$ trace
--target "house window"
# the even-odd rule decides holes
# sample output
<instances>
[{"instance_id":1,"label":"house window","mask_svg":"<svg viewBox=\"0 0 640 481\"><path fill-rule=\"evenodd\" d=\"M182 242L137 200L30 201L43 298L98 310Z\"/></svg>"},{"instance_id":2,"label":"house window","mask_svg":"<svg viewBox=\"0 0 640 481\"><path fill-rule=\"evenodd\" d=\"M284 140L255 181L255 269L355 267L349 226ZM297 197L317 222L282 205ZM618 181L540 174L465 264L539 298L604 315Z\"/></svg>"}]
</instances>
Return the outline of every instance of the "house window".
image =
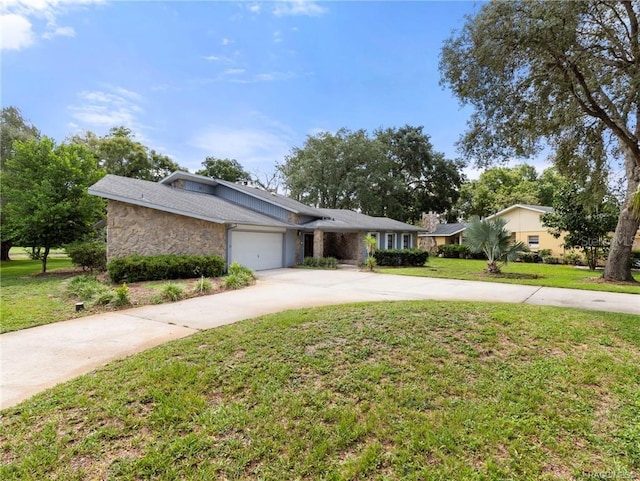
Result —
<instances>
[{"instance_id":1,"label":"house window","mask_svg":"<svg viewBox=\"0 0 640 481\"><path fill-rule=\"evenodd\" d=\"M410 235L408 234L402 234L402 243L403 249L407 249L411 247L410 242Z\"/></svg>"},{"instance_id":2,"label":"house window","mask_svg":"<svg viewBox=\"0 0 640 481\"><path fill-rule=\"evenodd\" d=\"M387 234L386 237L387 241L386 244L386 248L389 249L393 249L394 247L394 234Z\"/></svg>"},{"instance_id":3,"label":"house window","mask_svg":"<svg viewBox=\"0 0 640 481\"><path fill-rule=\"evenodd\" d=\"M534 248L538 248L539 244L539 236L537 235L529 235L527 238L527 242L530 247Z\"/></svg>"}]
</instances>

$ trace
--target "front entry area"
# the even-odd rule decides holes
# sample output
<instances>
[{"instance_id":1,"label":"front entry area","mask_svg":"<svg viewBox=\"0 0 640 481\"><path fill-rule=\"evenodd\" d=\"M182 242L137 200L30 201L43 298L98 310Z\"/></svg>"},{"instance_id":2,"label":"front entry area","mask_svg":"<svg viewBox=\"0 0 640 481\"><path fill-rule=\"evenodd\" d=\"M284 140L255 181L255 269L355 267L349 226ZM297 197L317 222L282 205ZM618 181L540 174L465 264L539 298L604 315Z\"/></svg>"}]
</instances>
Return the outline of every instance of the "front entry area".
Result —
<instances>
[{"instance_id":1,"label":"front entry area","mask_svg":"<svg viewBox=\"0 0 640 481\"><path fill-rule=\"evenodd\" d=\"M229 248L230 250L229 262L236 262L255 271L279 268L284 267L283 246L284 237L283 233L247 231L231 231Z\"/></svg>"}]
</instances>

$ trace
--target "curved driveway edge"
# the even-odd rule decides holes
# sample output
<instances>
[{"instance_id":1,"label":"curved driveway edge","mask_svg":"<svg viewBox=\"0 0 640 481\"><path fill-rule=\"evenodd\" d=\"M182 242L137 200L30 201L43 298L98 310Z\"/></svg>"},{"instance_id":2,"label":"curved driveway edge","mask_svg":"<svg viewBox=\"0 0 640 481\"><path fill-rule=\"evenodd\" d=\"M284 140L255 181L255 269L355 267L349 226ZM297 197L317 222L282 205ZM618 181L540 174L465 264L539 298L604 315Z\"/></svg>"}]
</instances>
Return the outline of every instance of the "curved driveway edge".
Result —
<instances>
[{"instance_id":1,"label":"curved driveway edge","mask_svg":"<svg viewBox=\"0 0 640 481\"><path fill-rule=\"evenodd\" d=\"M167 304L149 306L74 319L0 335L0 409L8 408L45 389L90 371L97 367L174 339L185 337L199 331L270 313L296 308L367 301L434 299L522 303L580 308L640 315L640 299L638 295L447 279L376 274L354 270L327 271L302 269L278 269L259 273L259 281L253 287Z\"/></svg>"}]
</instances>

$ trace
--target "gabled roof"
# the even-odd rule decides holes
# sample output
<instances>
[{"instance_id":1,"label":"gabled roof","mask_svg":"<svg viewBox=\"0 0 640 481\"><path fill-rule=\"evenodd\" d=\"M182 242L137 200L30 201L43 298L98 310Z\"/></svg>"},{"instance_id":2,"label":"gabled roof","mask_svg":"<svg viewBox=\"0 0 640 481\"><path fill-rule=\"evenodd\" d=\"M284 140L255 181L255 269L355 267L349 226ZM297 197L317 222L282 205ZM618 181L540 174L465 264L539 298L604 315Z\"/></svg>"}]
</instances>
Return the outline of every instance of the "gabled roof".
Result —
<instances>
[{"instance_id":1,"label":"gabled roof","mask_svg":"<svg viewBox=\"0 0 640 481\"><path fill-rule=\"evenodd\" d=\"M386 231L423 232L425 228L415 226L391 219L383 217L373 217L350 210L340 209L329 209L324 208L316 210L321 211L323 218L302 225L301 227L312 229L332 230L343 231L353 230Z\"/></svg>"},{"instance_id":2,"label":"gabled roof","mask_svg":"<svg viewBox=\"0 0 640 481\"><path fill-rule=\"evenodd\" d=\"M291 228L293 225L239 206L216 196L183 190L159 183L112 175L107 175L88 189L90 194L114 200L185 216L223 224L236 224Z\"/></svg>"},{"instance_id":3,"label":"gabled roof","mask_svg":"<svg viewBox=\"0 0 640 481\"><path fill-rule=\"evenodd\" d=\"M513 210L520 208L533 211L542 214L550 212L553 212L554 209L552 207L544 206L533 205L523 204L516 204L509 207L487 217L487 219L491 219L504 214Z\"/></svg>"},{"instance_id":4,"label":"gabled roof","mask_svg":"<svg viewBox=\"0 0 640 481\"><path fill-rule=\"evenodd\" d=\"M466 229L466 223L449 223L447 224L438 224L435 231L430 233L424 233L420 234L421 237L450 236L460 233Z\"/></svg>"},{"instance_id":5,"label":"gabled roof","mask_svg":"<svg viewBox=\"0 0 640 481\"><path fill-rule=\"evenodd\" d=\"M182 171L175 171L166 178L161 180L160 183L165 184L169 184L179 179L190 180L214 186L219 185L223 185L234 190L244 193L250 196L280 207L293 213L318 217L322 217L322 213L318 209L311 207L279 194L269 192L261 188L244 185L219 179L215 179Z\"/></svg>"}]
</instances>

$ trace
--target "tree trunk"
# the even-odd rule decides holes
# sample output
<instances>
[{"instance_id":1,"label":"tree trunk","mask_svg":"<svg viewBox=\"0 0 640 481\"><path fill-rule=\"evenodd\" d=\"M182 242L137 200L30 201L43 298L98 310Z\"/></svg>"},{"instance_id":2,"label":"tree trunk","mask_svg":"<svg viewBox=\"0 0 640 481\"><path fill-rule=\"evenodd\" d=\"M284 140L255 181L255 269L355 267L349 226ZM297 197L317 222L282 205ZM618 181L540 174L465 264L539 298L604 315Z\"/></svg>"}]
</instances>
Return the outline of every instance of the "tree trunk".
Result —
<instances>
[{"instance_id":1,"label":"tree trunk","mask_svg":"<svg viewBox=\"0 0 640 481\"><path fill-rule=\"evenodd\" d=\"M639 226L640 222L635 216L632 210L633 197L640 183L640 167L631 151L621 143L621 147L625 160L625 168L627 176L627 190L621 210L603 275L604 280L622 282L635 282L631 272L631 253L633 241Z\"/></svg>"},{"instance_id":2,"label":"tree trunk","mask_svg":"<svg viewBox=\"0 0 640 481\"><path fill-rule=\"evenodd\" d=\"M6 241L0 241L0 260L3 261L10 261L9 252L12 246L12 242L10 240Z\"/></svg>"},{"instance_id":3,"label":"tree trunk","mask_svg":"<svg viewBox=\"0 0 640 481\"><path fill-rule=\"evenodd\" d=\"M45 247L44 254L43 252L41 256L42 268L42 274L45 274L47 271L47 259L50 251L50 247Z\"/></svg>"}]
</instances>

